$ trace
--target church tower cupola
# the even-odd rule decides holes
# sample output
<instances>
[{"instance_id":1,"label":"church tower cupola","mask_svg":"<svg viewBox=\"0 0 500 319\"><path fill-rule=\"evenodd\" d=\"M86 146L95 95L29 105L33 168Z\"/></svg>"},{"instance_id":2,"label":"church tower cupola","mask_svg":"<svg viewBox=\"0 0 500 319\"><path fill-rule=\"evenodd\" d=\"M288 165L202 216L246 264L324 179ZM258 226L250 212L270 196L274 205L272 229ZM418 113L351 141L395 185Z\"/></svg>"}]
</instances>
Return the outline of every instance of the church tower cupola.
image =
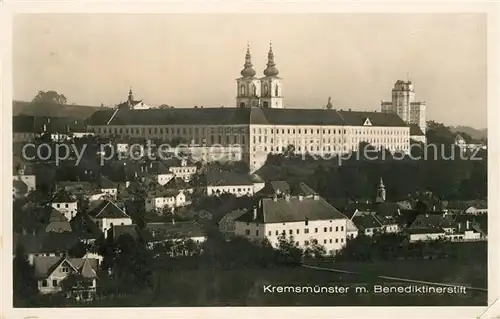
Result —
<instances>
[{"instance_id":1,"label":"church tower cupola","mask_svg":"<svg viewBox=\"0 0 500 319\"><path fill-rule=\"evenodd\" d=\"M251 57L249 45L247 45L247 49L245 58L245 62L243 70L241 71L241 75L244 77L250 78L255 76L256 74L256 72L251 61Z\"/></svg>"},{"instance_id":2,"label":"church tower cupola","mask_svg":"<svg viewBox=\"0 0 500 319\"><path fill-rule=\"evenodd\" d=\"M267 67L263 72L266 77L274 77L278 76L279 72L279 71L276 67L276 65L274 59L274 54L272 48L272 43L270 43L270 48L268 54L268 60Z\"/></svg>"},{"instance_id":3,"label":"church tower cupola","mask_svg":"<svg viewBox=\"0 0 500 319\"><path fill-rule=\"evenodd\" d=\"M132 88L130 88L128 96L128 102L130 106L133 102L134 100L133 91L132 93Z\"/></svg>"}]
</instances>

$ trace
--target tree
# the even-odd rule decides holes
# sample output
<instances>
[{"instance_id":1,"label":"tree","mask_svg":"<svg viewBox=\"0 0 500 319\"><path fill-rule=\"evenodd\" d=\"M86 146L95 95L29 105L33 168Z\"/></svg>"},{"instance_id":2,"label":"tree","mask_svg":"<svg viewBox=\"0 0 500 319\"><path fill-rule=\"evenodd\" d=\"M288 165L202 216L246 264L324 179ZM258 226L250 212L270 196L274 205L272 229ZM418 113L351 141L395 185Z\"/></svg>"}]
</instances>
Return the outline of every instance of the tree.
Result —
<instances>
[{"instance_id":1,"label":"tree","mask_svg":"<svg viewBox=\"0 0 500 319\"><path fill-rule=\"evenodd\" d=\"M293 235L287 238L283 232L278 239L279 242L278 247L279 254L278 255L278 262L286 265L295 266L300 265L303 253L302 249L298 248L298 244L299 243L295 242Z\"/></svg>"},{"instance_id":2,"label":"tree","mask_svg":"<svg viewBox=\"0 0 500 319\"><path fill-rule=\"evenodd\" d=\"M63 94L59 94L55 91L51 90L48 91L39 91L32 101L32 102L37 103L62 104L60 105L62 105L67 103L67 99Z\"/></svg>"},{"instance_id":3,"label":"tree","mask_svg":"<svg viewBox=\"0 0 500 319\"><path fill-rule=\"evenodd\" d=\"M13 262L13 290L14 302L15 304L20 301L25 300L37 294L37 286L36 281L34 277L34 269L29 263L25 255L25 251L23 246L19 245L16 249L15 256Z\"/></svg>"}]
</instances>

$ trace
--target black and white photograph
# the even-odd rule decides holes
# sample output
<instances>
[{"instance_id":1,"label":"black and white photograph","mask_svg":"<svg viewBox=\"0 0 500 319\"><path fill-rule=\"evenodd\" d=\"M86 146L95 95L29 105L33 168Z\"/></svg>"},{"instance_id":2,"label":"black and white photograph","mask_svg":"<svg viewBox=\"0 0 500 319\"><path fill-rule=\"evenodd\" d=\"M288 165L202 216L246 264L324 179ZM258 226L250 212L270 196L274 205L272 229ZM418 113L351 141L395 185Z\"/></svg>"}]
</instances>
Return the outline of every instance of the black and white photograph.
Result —
<instances>
[{"instance_id":1,"label":"black and white photograph","mask_svg":"<svg viewBox=\"0 0 500 319\"><path fill-rule=\"evenodd\" d=\"M12 308L65 309L70 318L73 308L108 308L237 307L335 307L397 307L487 307L489 286L488 243L489 215L488 203L489 103L488 13L470 10L458 12L191 13L77 12L16 13L12 17L12 135L5 147L5 157L12 158L12 185L11 226L12 240L4 240L12 251Z\"/></svg>"}]
</instances>

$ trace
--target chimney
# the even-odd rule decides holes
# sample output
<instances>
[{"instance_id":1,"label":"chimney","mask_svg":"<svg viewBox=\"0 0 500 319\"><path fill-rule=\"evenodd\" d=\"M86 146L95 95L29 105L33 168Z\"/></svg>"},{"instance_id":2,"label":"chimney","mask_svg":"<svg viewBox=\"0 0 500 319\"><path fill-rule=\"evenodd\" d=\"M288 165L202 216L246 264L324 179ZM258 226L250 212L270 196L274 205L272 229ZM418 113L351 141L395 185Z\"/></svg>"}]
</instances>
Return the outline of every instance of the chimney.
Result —
<instances>
[{"instance_id":1,"label":"chimney","mask_svg":"<svg viewBox=\"0 0 500 319\"><path fill-rule=\"evenodd\" d=\"M298 200L301 201L303 200L303 196L302 195L298 195Z\"/></svg>"},{"instance_id":2,"label":"chimney","mask_svg":"<svg viewBox=\"0 0 500 319\"><path fill-rule=\"evenodd\" d=\"M313 197L314 200L319 200L319 195L318 194L314 194Z\"/></svg>"},{"instance_id":3,"label":"chimney","mask_svg":"<svg viewBox=\"0 0 500 319\"><path fill-rule=\"evenodd\" d=\"M253 220L256 220L257 218L257 208L255 207L253 211Z\"/></svg>"}]
</instances>

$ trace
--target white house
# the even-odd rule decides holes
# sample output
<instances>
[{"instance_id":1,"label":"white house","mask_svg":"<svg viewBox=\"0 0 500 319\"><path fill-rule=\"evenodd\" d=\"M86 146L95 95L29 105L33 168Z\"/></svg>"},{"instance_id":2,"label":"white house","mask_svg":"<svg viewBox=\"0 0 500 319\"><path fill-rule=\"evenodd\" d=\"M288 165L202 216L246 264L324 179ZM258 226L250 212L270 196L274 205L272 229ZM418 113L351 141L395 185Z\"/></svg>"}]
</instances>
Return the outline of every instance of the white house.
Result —
<instances>
[{"instance_id":1,"label":"white house","mask_svg":"<svg viewBox=\"0 0 500 319\"><path fill-rule=\"evenodd\" d=\"M156 191L149 192L145 201L145 210L148 212L157 210L161 209L165 207L171 208L184 206L187 204L185 195L183 191L169 190L154 190Z\"/></svg>"},{"instance_id":2,"label":"white house","mask_svg":"<svg viewBox=\"0 0 500 319\"><path fill-rule=\"evenodd\" d=\"M103 193L108 195L113 198L116 199L118 189L117 185L118 184L111 181L105 177L103 177L101 178L100 189Z\"/></svg>"},{"instance_id":3,"label":"white house","mask_svg":"<svg viewBox=\"0 0 500 319\"><path fill-rule=\"evenodd\" d=\"M129 215L112 201L108 200L103 200L101 201L90 202L91 207L89 209L88 215L96 224L101 230L107 237L107 231L113 227L113 225L132 225L132 220Z\"/></svg>"},{"instance_id":4,"label":"white house","mask_svg":"<svg viewBox=\"0 0 500 319\"><path fill-rule=\"evenodd\" d=\"M435 240L444 239L446 235L446 232L441 228L438 227L434 228L411 228L407 230L409 237L409 242L426 241L430 241Z\"/></svg>"},{"instance_id":5,"label":"white house","mask_svg":"<svg viewBox=\"0 0 500 319\"><path fill-rule=\"evenodd\" d=\"M334 254L346 244L347 236L347 227L349 219L318 195L308 198L301 196L292 197L286 194L284 198L265 198L260 200L258 206L239 217L235 221L235 234L254 240L262 240L266 237L274 247L278 247L280 236L292 237L299 247L305 248L314 243L323 245L327 252Z\"/></svg>"},{"instance_id":6,"label":"white house","mask_svg":"<svg viewBox=\"0 0 500 319\"><path fill-rule=\"evenodd\" d=\"M47 257L35 257L33 265L38 289L41 294L50 294L62 291L63 281L73 274L79 275L81 279L87 281L86 285L79 287L74 287L72 293L75 298L79 300L92 300L95 295L97 284L97 260L86 258Z\"/></svg>"},{"instance_id":7,"label":"white house","mask_svg":"<svg viewBox=\"0 0 500 319\"><path fill-rule=\"evenodd\" d=\"M64 192L59 192L53 197L52 201L51 206L57 210L69 221L77 214L78 210L78 203L75 197L70 195L69 193L62 191Z\"/></svg>"},{"instance_id":8,"label":"white house","mask_svg":"<svg viewBox=\"0 0 500 319\"><path fill-rule=\"evenodd\" d=\"M173 174L175 178L181 178L187 182L190 181L197 171L197 167L194 165L188 165L188 164L187 160L183 159L172 159L164 162L164 165L166 165L169 171Z\"/></svg>"},{"instance_id":9,"label":"white house","mask_svg":"<svg viewBox=\"0 0 500 319\"><path fill-rule=\"evenodd\" d=\"M206 175L206 194L209 196L215 196L223 194L232 194L238 197L243 196L253 196L255 192L255 187L254 183L248 175L225 171L219 172L208 172ZM257 183L262 190L265 184L259 181Z\"/></svg>"}]
</instances>

